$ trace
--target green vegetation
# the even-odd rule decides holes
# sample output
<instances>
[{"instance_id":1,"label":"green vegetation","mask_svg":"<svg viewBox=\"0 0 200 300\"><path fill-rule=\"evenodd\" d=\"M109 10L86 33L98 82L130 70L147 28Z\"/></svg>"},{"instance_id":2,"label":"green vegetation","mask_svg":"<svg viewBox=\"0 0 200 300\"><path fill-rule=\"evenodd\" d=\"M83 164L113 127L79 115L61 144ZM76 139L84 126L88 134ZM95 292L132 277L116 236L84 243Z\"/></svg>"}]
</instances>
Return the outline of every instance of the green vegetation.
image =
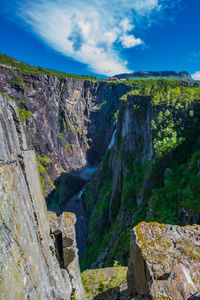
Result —
<instances>
[{"instance_id":1,"label":"green vegetation","mask_svg":"<svg viewBox=\"0 0 200 300\"><path fill-rule=\"evenodd\" d=\"M44 193L46 195L48 191L46 190L45 189L45 182L51 186L51 190L53 190L55 187L48 174L48 171L50 163L52 163L52 160L48 157L46 156L42 157L38 154L36 154L37 160L38 169L40 178L41 185Z\"/></svg>"},{"instance_id":2,"label":"green vegetation","mask_svg":"<svg viewBox=\"0 0 200 300\"><path fill-rule=\"evenodd\" d=\"M20 108L19 105L19 103L25 103L25 99L21 99L18 101L16 101L16 100L12 98L8 95L4 93L0 90L0 92L2 95L10 100L14 101L17 107L19 114L19 118L22 123L25 123L25 121L29 120L32 115L32 112L28 111L24 108Z\"/></svg>"},{"instance_id":3,"label":"green vegetation","mask_svg":"<svg viewBox=\"0 0 200 300\"><path fill-rule=\"evenodd\" d=\"M94 298L97 294L101 293L109 289L119 286L126 278L127 268L118 266L116 267L101 269L87 270L81 274L83 286L84 286L86 299L90 300Z\"/></svg>"},{"instance_id":4,"label":"green vegetation","mask_svg":"<svg viewBox=\"0 0 200 300\"><path fill-rule=\"evenodd\" d=\"M45 68L31 66L23 62L18 61L13 58L3 54L0 54L0 64L1 64L13 67L15 71L22 75L39 74L43 74L48 75L55 76L59 78L69 78L85 80L93 80L91 81L101 80L93 76L81 75L71 74L63 72L53 70L49 69L43 69ZM24 82L22 78L18 76L16 80L14 79L13 83L19 84L20 83L24 84Z\"/></svg>"},{"instance_id":5,"label":"green vegetation","mask_svg":"<svg viewBox=\"0 0 200 300\"><path fill-rule=\"evenodd\" d=\"M27 109L22 109L18 107L20 121L23 123L28 120L29 120L30 116L31 118L32 113L31 112L26 110Z\"/></svg>"},{"instance_id":6,"label":"green vegetation","mask_svg":"<svg viewBox=\"0 0 200 300\"><path fill-rule=\"evenodd\" d=\"M79 125L79 117L77 113L73 111L72 112L72 113L75 119L74 121L77 126Z\"/></svg>"},{"instance_id":7,"label":"green vegetation","mask_svg":"<svg viewBox=\"0 0 200 300\"><path fill-rule=\"evenodd\" d=\"M28 88L23 79L21 76L20 76L13 78L10 82L11 84L18 85L22 85L25 91L27 88Z\"/></svg>"},{"instance_id":8,"label":"green vegetation","mask_svg":"<svg viewBox=\"0 0 200 300\"><path fill-rule=\"evenodd\" d=\"M118 118L119 110L119 108L114 114L113 118L116 119Z\"/></svg>"},{"instance_id":9,"label":"green vegetation","mask_svg":"<svg viewBox=\"0 0 200 300\"><path fill-rule=\"evenodd\" d=\"M109 150L104 159L96 176L97 179L101 184L98 191L95 190L96 183L92 182L89 183L84 194L84 200L87 212L93 211L89 219L88 230L88 240L91 241L84 254L81 264L81 269L84 270L88 268L92 263L96 262L99 254L105 251L105 250L111 242L112 246L109 250L109 255L106 259L105 266L112 266L117 259L123 265L127 265L128 254L129 250L130 230L139 222L145 218L146 206L138 207L136 201L136 197L138 190L141 186L146 166L144 163L142 167L137 164L134 164L133 156L122 154L123 155L125 163L129 169L123 178L123 184L122 193L120 194L113 195L112 184L112 175L110 172L108 163L111 152ZM135 218L129 228L124 228L122 215L122 211L125 218L128 217L134 210L137 212ZM109 210L112 215L112 222L109 221ZM117 237L113 244L112 242L113 234ZM114 200L110 203L111 194ZM97 191L99 196L96 196Z\"/></svg>"},{"instance_id":10,"label":"green vegetation","mask_svg":"<svg viewBox=\"0 0 200 300\"><path fill-rule=\"evenodd\" d=\"M140 95L141 96L150 96L154 104L157 105L165 104L175 106L177 105L177 108L187 107L192 101L200 99L200 89L197 87L192 87L184 86L183 81L179 80L157 79L135 79L126 81L126 84L128 84L132 87L131 91L121 97L121 100L126 101L128 96Z\"/></svg>"},{"instance_id":11,"label":"green vegetation","mask_svg":"<svg viewBox=\"0 0 200 300\"><path fill-rule=\"evenodd\" d=\"M8 95L6 94L0 89L0 93L3 94L1 95L9 99L10 100L15 101L15 99L14 99Z\"/></svg>"},{"instance_id":12,"label":"green vegetation","mask_svg":"<svg viewBox=\"0 0 200 300\"><path fill-rule=\"evenodd\" d=\"M156 187L152 190L152 194L149 201L152 208L153 215L147 219L150 221L157 221L166 223L179 224L178 210L180 207L184 207L191 214L198 212L200 208L200 177L199 168L200 154L200 150L192 150L192 154L189 154L186 162L179 163L180 158L175 157L172 161L169 167L164 170L163 177L163 182L161 186ZM194 149L198 146L196 144Z\"/></svg>"}]
</instances>

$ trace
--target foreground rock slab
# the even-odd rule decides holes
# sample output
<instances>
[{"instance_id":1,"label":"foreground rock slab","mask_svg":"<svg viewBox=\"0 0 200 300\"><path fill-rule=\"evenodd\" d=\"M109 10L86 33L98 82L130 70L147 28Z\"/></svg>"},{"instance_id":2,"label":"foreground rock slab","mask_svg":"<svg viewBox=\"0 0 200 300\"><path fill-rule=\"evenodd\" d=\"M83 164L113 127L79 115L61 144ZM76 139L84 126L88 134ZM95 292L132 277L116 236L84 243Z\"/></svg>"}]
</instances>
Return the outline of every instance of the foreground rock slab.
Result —
<instances>
[{"instance_id":1,"label":"foreground rock slab","mask_svg":"<svg viewBox=\"0 0 200 300\"><path fill-rule=\"evenodd\" d=\"M68 271L72 287L72 298L79 300L84 300L84 289L81 280L80 270L79 263L78 250L76 246L76 235L75 228L76 218L75 214L69 212L65 212L58 217L54 212L49 212L49 217L51 233L53 234L55 243L56 253L59 262L61 267Z\"/></svg>"},{"instance_id":2,"label":"foreground rock slab","mask_svg":"<svg viewBox=\"0 0 200 300\"><path fill-rule=\"evenodd\" d=\"M14 101L0 94L0 299L5 300L9 300L13 299L18 300L33 300L37 299L46 300L60 300L64 299L69 300L71 292L71 284L67 270L61 270L58 262L54 254L55 250L53 241L50 235L50 230L46 205L41 187L35 153L34 151L28 149L24 132L19 117L18 111Z\"/></svg>"},{"instance_id":3,"label":"foreground rock slab","mask_svg":"<svg viewBox=\"0 0 200 300\"><path fill-rule=\"evenodd\" d=\"M130 257L127 276L128 286L128 292L131 297L138 296L149 296L155 299L162 299L158 297L168 297L164 299L180 300L184 300L194 296L200 289L200 226L198 225L188 226L182 227L174 225L165 225L154 222L148 223L142 222L131 231L130 248Z\"/></svg>"}]
</instances>

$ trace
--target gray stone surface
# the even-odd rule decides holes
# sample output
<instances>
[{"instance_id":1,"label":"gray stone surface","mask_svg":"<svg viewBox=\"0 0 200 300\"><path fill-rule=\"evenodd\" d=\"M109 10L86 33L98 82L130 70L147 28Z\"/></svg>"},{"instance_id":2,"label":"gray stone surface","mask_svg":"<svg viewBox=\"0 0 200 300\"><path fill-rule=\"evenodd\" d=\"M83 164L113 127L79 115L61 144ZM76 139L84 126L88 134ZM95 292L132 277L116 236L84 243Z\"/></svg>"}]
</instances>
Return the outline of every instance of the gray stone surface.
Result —
<instances>
[{"instance_id":1,"label":"gray stone surface","mask_svg":"<svg viewBox=\"0 0 200 300\"><path fill-rule=\"evenodd\" d=\"M153 299L157 299L157 297L166 297L173 300L177 299L182 300L188 299L200 290L200 226L197 225L181 227L176 225L167 225L154 222L148 223L142 222L131 231L130 248L130 257L127 276L128 288L129 294L131 297L138 296L148 296Z\"/></svg>"},{"instance_id":2,"label":"gray stone surface","mask_svg":"<svg viewBox=\"0 0 200 300\"><path fill-rule=\"evenodd\" d=\"M96 164L101 158L109 142L112 135L114 121L113 116L114 112L119 108L119 98L131 88L127 85L121 84L111 87L104 82L96 82L84 80L77 80L70 78L64 78L60 79L54 76L44 75L19 75L15 70L0 68L0 89L5 93L16 100L20 108L32 112L31 117L23 123L27 133L27 144L33 149L42 157L46 156L51 159L48 164L48 174L43 174L45 185L46 196L52 188L51 182L54 182L63 172L67 173L81 168L85 166L87 161L91 164ZM21 83L16 83L16 78L21 78Z\"/></svg>"},{"instance_id":3,"label":"gray stone surface","mask_svg":"<svg viewBox=\"0 0 200 300\"><path fill-rule=\"evenodd\" d=\"M62 300L70 299L71 287L69 276L66 272L63 274L55 255L55 250L53 241L50 235L50 231L46 206L41 187L39 177L36 159L34 151L27 149L25 138L19 118L17 109L13 101L0 95L0 135L1 139L0 148L0 158L1 162L0 167L0 299L8 300L13 299L20 300L25 299L29 299L33 300L38 299Z\"/></svg>"},{"instance_id":4,"label":"gray stone surface","mask_svg":"<svg viewBox=\"0 0 200 300\"><path fill-rule=\"evenodd\" d=\"M49 212L50 227L52 234L54 234L57 253L60 263L68 272L70 277L70 281L72 285L72 293L76 298L78 300L84 300L84 289L81 280L80 270L79 263L78 250L76 246L76 234L75 229L76 217L73 213L67 212L62 213L58 218L54 212ZM60 233L60 239L57 238Z\"/></svg>"}]
</instances>

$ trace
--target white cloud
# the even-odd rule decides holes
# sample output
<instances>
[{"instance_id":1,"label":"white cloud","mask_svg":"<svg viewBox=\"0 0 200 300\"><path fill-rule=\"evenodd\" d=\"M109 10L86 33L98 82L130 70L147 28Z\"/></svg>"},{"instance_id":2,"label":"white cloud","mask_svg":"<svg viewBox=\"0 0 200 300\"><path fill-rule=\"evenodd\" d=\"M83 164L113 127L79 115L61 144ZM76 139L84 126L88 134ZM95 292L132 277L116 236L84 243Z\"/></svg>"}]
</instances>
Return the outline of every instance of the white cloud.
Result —
<instances>
[{"instance_id":1,"label":"white cloud","mask_svg":"<svg viewBox=\"0 0 200 300\"><path fill-rule=\"evenodd\" d=\"M140 37L136 37L133 33L135 26L136 19L149 17L153 11L161 11L161 4L156 0L75 0L71 1L65 0L11 0L17 3L17 14L23 23L27 24L36 35L52 48L62 54L80 62L87 64L90 70L96 73L110 75L132 71L127 68L127 61L121 58L120 54L121 48L129 48L137 46L143 43Z\"/></svg>"},{"instance_id":2,"label":"white cloud","mask_svg":"<svg viewBox=\"0 0 200 300\"><path fill-rule=\"evenodd\" d=\"M120 22L121 29L122 28L124 33L127 32L131 31L135 26L136 25L131 24L129 20L126 18L124 19Z\"/></svg>"},{"instance_id":3,"label":"white cloud","mask_svg":"<svg viewBox=\"0 0 200 300\"><path fill-rule=\"evenodd\" d=\"M134 36L135 35L125 35L127 34L123 35L120 39L124 48L129 48L139 45L143 43L141 39L139 38L136 39Z\"/></svg>"},{"instance_id":4,"label":"white cloud","mask_svg":"<svg viewBox=\"0 0 200 300\"><path fill-rule=\"evenodd\" d=\"M143 41L139 38L135 38L135 36L131 34L129 34L130 31L134 29L135 25L131 24L129 19L126 18L121 21L120 26L122 30L121 34L119 38L123 47L125 48L129 48L134 47L143 43Z\"/></svg>"},{"instance_id":5,"label":"white cloud","mask_svg":"<svg viewBox=\"0 0 200 300\"><path fill-rule=\"evenodd\" d=\"M200 71L198 71L193 74L191 76L193 80L200 80Z\"/></svg>"}]
</instances>

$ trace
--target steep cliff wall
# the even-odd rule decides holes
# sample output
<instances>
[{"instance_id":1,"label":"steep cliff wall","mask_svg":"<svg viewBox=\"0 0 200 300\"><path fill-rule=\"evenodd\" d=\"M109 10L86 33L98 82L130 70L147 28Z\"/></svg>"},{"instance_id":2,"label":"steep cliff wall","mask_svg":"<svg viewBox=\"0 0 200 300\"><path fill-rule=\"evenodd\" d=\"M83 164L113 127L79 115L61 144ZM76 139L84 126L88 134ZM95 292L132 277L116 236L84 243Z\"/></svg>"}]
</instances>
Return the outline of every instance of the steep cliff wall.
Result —
<instances>
[{"instance_id":1,"label":"steep cliff wall","mask_svg":"<svg viewBox=\"0 0 200 300\"><path fill-rule=\"evenodd\" d=\"M142 220L155 221L172 224L187 224L200 223L199 188L199 128L198 124L200 116L199 111L200 89L184 87L175 81L170 82L163 80L155 81L149 80L136 83L142 86L141 90L137 87L125 97L119 112L117 129L113 146L108 149L96 175L88 185L84 195L84 200L89 221L88 228L88 248L82 262L82 267L86 268L91 265L100 267L112 265L114 258L126 265L129 251L129 239L130 229Z\"/></svg>"},{"instance_id":2,"label":"steep cliff wall","mask_svg":"<svg viewBox=\"0 0 200 300\"><path fill-rule=\"evenodd\" d=\"M88 186L85 193L84 198L87 213L89 218L88 231L88 246L83 263L83 269L93 262L95 266L113 265L113 258L119 260L128 256L129 249L128 248L129 228L137 219L137 212L142 221L144 214L139 212L142 200L137 195L137 189L143 190L143 177L149 166L148 163L151 159L153 155L153 148L151 126L151 121L153 117L153 112L150 97L144 97L136 96L134 97L129 97L127 101L123 103L119 113L115 141L112 148L107 150L106 154L94 179Z\"/></svg>"},{"instance_id":3,"label":"steep cliff wall","mask_svg":"<svg viewBox=\"0 0 200 300\"><path fill-rule=\"evenodd\" d=\"M42 185L46 196L53 189L55 179L59 177L62 173L68 173L75 170L83 168L88 163L93 165L99 162L110 140L115 123L114 113L119 109L119 98L131 88L123 84L117 85L108 84L104 82L97 82L85 80L78 80L70 78L59 78L54 76L39 74L22 74L13 69L8 69L2 66L0 68L0 89L15 100L19 108L19 113L24 126L29 147L36 151L40 174Z\"/></svg>"},{"instance_id":4,"label":"steep cliff wall","mask_svg":"<svg viewBox=\"0 0 200 300\"><path fill-rule=\"evenodd\" d=\"M26 140L15 103L7 97L0 95L0 197L1 201L0 208L0 254L1 258L0 269L0 299L18 299L59 299L70 299L72 288L68 271L60 268L57 258L53 240L50 234L50 230L46 205L40 183L35 153L27 147Z\"/></svg>"}]
</instances>

